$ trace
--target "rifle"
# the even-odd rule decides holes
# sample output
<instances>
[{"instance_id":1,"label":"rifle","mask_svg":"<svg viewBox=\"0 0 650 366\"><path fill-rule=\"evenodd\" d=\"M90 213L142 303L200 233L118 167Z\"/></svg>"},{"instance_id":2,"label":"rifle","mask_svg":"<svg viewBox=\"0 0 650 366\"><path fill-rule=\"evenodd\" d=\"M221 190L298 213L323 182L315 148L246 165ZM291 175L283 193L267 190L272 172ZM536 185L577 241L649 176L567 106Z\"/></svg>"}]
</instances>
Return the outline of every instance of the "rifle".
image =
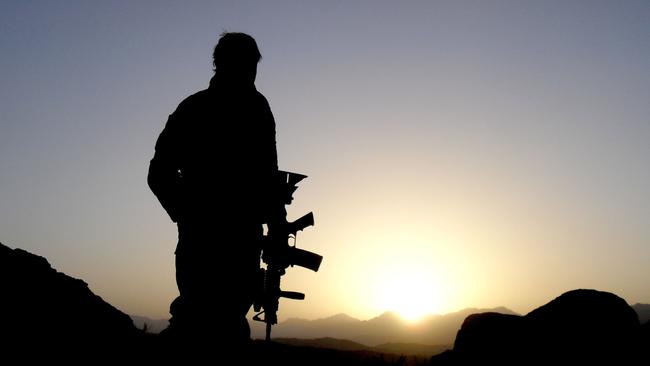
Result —
<instances>
[{"instance_id":1,"label":"rifle","mask_svg":"<svg viewBox=\"0 0 650 366\"><path fill-rule=\"evenodd\" d=\"M278 214L269 221L268 232L263 241L262 252L262 260L266 265L266 269L261 269L261 278L262 284L254 302L253 307L256 313L252 319L266 323L266 341L270 341L272 325L277 324L277 314L280 297L298 300L303 300L305 297L304 293L289 291L284 291L280 289L281 276L285 275L287 267L297 265L316 272L319 268L323 257L315 253L295 247L297 232L314 225L314 219L312 211L293 222L287 221L285 209L282 214ZM290 205L293 199L293 194L298 188L296 184L308 176L290 172L279 171L277 185L278 193L283 205ZM289 244L293 238L293 245ZM259 317L263 314L263 318Z\"/></svg>"}]
</instances>

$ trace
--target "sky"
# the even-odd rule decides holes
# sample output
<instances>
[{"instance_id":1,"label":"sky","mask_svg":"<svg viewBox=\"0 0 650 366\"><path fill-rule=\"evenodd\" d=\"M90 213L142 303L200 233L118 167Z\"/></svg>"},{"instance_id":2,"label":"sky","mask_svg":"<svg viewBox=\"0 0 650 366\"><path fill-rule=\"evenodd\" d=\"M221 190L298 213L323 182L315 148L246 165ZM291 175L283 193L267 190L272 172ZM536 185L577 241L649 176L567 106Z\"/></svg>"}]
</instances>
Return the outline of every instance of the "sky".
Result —
<instances>
[{"instance_id":1,"label":"sky","mask_svg":"<svg viewBox=\"0 0 650 366\"><path fill-rule=\"evenodd\" d=\"M392 309L411 319L426 313L446 313L469 307L505 306L523 314L574 288L592 288L615 293L631 303L650 303L650 94L650 1L176 1L20 1L0 3L0 242L45 256L56 269L86 281L94 292L124 312L166 319L170 302L177 294L174 275L175 228L145 182L156 139L169 115L183 98L206 87L212 74L211 51L222 31L241 31L254 36L263 55L256 85L269 101L276 120L280 169L306 174L288 214L293 219L313 210L317 225L298 235L298 246L325 256L319 273L293 267L283 279L283 289L306 292L306 301L281 300L279 317L319 318L343 312L365 320Z\"/></svg>"}]
</instances>

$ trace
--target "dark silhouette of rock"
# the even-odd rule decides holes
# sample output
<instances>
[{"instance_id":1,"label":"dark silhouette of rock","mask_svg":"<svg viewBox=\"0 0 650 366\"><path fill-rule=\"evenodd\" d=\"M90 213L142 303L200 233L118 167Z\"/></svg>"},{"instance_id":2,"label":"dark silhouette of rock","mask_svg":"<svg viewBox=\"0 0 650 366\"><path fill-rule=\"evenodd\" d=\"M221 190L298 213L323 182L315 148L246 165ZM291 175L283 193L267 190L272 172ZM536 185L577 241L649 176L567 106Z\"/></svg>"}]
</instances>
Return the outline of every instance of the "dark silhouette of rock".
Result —
<instances>
[{"instance_id":1,"label":"dark silhouette of rock","mask_svg":"<svg viewBox=\"0 0 650 366\"><path fill-rule=\"evenodd\" d=\"M524 316L516 316L491 313L475 314L466 318L457 335L453 351L438 358L432 358L432 364L558 364L570 362L576 362L580 364L597 363L626 364L634 360L647 345L642 336L643 330L640 325L636 312L621 298L611 293L581 289L568 292Z\"/></svg>"},{"instance_id":2,"label":"dark silhouette of rock","mask_svg":"<svg viewBox=\"0 0 650 366\"><path fill-rule=\"evenodd\" d=\"M124 351L140 334L129 317L92 293L84 281L70 277L53 269L45 258L30 253L21 249L12 249L0 243L0 290L2 297L0 304L0 337L6 350L30 350L23 355L35 357L43 356L46 349L56 351L49 356L57 355L62 359L72 359L84 352L93 351L103 351L110 353L117 350Z\"/></svg>"},{"instance_id":3,"label":"dark silhouette of rock","mask_svg":"<svg viewBox=\"0 0 650 366\"><path fill-rule=\"evenodd\" d=\"M650 322L645 322L641 327L639 331L640 333L640 341L639 341L642 347L645 347L646 353L650 348Z\"/></svg>"},{"instance_id":4,"label":"dark silhouette of rock","mask_svg":"<svg viewBox=\"0 0 650 366\"><path fill-rule=\"evenodd\" d=\"M503 357L499 354L503 352L503 346L508 345L509 350L514 350L521 349L523 340L520 336L525 329L521 316L488 312L468 316L463 323L455 341L453 351L462 354L471 354L473 359L492 359L496 361L503 362Z\"/></svg>"},{"instance_id":5,"label":"dark silhouette of rock","mask_svg":"<svg viewBox=\"0 0 650 366\"><path fill-rule=\"evenodd\" d=\"M534 344L546 344L550 349L549 353L574 355L578 357L584 357L592 355L601 360L605 357L616 357L620 354L630 352L630 348L640 324L636 312L622 298L610 293L591 290L575 290L566 293L549 303L527 314L526 318L533 333L531 339Z\"/></svg>"}]
</instances>

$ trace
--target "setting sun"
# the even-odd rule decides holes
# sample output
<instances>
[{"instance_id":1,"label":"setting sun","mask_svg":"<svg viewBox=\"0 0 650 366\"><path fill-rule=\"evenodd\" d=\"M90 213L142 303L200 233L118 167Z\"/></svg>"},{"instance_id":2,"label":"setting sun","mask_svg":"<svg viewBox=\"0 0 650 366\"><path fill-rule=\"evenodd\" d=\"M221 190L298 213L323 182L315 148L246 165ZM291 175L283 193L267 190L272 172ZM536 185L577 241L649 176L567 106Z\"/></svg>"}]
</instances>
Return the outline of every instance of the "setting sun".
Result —
<instances>
[{"instance_id":1,"label":"setting sun","mask_svg":"<svg viewBox=\"0 0 650 366\"><path fill-rule=\"evenodd\" d=\"M393 311L397 313L406 320L414 322L419 320L424 316L439 311L441 304L441 293L439 288L433 280L434 275L424 268L420 268L416 266L410 266L407 262L400 268L394 268L383 273L381 279L377 282L378 301L380 306L389 311Z\"/></svg>"}]
</instances>

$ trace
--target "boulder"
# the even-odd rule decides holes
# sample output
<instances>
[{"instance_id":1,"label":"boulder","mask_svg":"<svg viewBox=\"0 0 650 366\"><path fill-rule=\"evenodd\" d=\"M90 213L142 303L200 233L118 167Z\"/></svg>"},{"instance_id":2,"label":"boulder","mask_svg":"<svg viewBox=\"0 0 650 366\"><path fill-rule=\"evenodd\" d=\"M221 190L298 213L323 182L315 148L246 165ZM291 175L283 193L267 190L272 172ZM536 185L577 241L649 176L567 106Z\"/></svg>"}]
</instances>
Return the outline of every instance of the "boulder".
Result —
<instances>
[{"instance_id":1,"label":"boulder","mask_svg":"<svg viewBox=\"0 0 650 366\"><path fill-rule=\"evenodd\" d=\"M611 293L592 290L581 289L565 293L547 304L534 310L526 315L531 342L548 349L548 353L559 355L572 355L579 358L590 356L602 360L603 357L616 358L621 354L630 352L640 326L637 314L623 299Z\"/></svg>"},{"instance_id":2,"label":"boulder","mask_svg":"<svg viewBox=\"0 0 650 366\"><path fill-rule=\"evenodd\" d=\"M83 350L98 350L111 351L124 348L140 335L129 316L114 307L92 292L84 281L68 276L53 269L45 258L35 255L21 249L12 249L0 243L0 292L2 296L0 303L0 337L3 341L6 350L15 350L27 348L31 351L27 355L37 355L49 350L61 354L72 355Z\"/></svg>"},{"instance_id":3,"label":"boulder","mask_svg":"<svg viewBox=\"0 0 650 366\"><path fill-rule=\"evenodd\" d=\"M446 355L445 361L432 358L432 364L552 364L577 362L581 364L606 362L616 364L631 362L647 344L642 339L643 330L640 326L636 313L622 298L610 293L593 290L578 289L568 292L523 316L507 315L495 313L474 314L467 317L458 332L452 354Z\"/></svg>"},{"instance_id":4,"label":"boulder","mask_svg":"<svg viewBox=\"0 0 650 366\"><path fill-rule=\"evenodd\" d=\"M487 313L472 314L466 318L457 334L453 350L458 353L467 356L471 355L471 359L489 359L503 363L503 358L510 355L523 347L522 343L526 338L521 336L526 330L524 318L521 316L489 312Z\"/></svg>"}]
</instances>

